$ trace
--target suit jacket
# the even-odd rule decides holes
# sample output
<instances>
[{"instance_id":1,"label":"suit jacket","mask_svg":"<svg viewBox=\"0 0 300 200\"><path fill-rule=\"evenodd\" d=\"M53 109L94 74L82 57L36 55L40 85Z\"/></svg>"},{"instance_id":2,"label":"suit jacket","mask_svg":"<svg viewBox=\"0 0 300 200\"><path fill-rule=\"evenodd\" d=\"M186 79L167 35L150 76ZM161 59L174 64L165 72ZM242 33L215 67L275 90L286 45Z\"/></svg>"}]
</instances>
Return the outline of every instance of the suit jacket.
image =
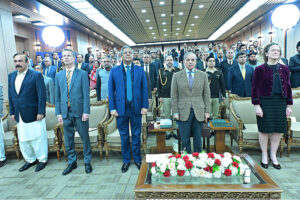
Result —
<instances>
[{"instance_id":1,"label":"suit jacket","mask_svg":"<svg viewBox=\"0 0 300 200\"><path fill-rule=\"evenodd\" d=\"M252 103L256 105L261 103L260 101L260 97L265 96L271 96L272 94L273 82L273 69L272 69L265 64L264 64L255 68L252 84ZM280 66L278 70L279 76L280 74L282 89L282 94L286 99L287 106L288 105L292 105L293 103L292 93L290 81L290 72L287 66L280 64Z\"/></svg>"},{"instance_id":2,"label":"suit jacket","mask_svg":"<svg viewBox=\"0 0 300 200\"><path fill-rule=\"evenodd\" d=\"M74 70L71 81L69 91L70 105L73 113L76 117L80 117L84 114L90 114L90 101L89 92L90 94L88 76L86 72L75 67ZM56 115L62 115L63 119L67 117L68 109L68 91L66 75L66 70L62 70L56 75L55 82L55 111Z\"/></svg>"},{"instance_id":3,"label":"suit jacket","mask_svg":"<svg viewBox=\"0 0 300 200\"><path fill-rule=\"evenodd\" d=\"M46 72L47 67L43 68L43 75L47 76L48 77L52 78L52 79L54 83L57 69L57 67L52 65L48 67L50 68L49 69L47 75Z\"/></svg>"},{"instance_id":4,"label":"suit jacket","mask_svg":"<svg viewBox=\"0 0 300 200\"><path fill-rule=\"evenodd\" d=\"M81 68L81 70L83 70L87 72L89 75L91 72L91 71L88 63L82 63ZM76 62L75 67L78 68L78 63L77 64Z\"/></svg>"},{"instance_id":5,"label":"suit jacket","mask_svg":"<svg viewBox=\"0 0 300 200\"><path fill-rule=\"evenodd\" d=\"M296 54L296 55L290 58L289 67L289 69L291 73L290 82L291 82L291 86L292 88L296 88L300 86L300 54Z\"/></svg>"},{"instance_id":6,"label":"suit jacket","mask_svg":"<svg viewBox=\"0 0 300 200\"><path fill-rule=\"evenodd\" d=\"M109 88L109 106L110 110L116 110L119 116L124 116L125 112L125 100L126 96L125 89L126 85L124 85L124 74L123 72L124 68L123 61L120 66L115 67L111 69L108 88ZM133 91L133 98L132 102L133 110L136 115L141 115L141 108L149 108L148 101L148 92L146 76L143 68L131 64L131 70L133 70L133 85L132 83Z\"/></svg>"},{"instance_id":7,"label":"suit jacket","mask_svg":"<svg viewBox=\"0 0 300 200\"><path fill-rule=\"evenodd\" d=\"M85 53L85 58L84 62L87 63L89 63L89 56L92 54L87 53L86 55Z\"/></svg>"},{"instance_id":8,"label":"suit jacket","mask_svg":"<svg viewBox=\"0 0 300 200\"><path fill-rule=\"evenodd\" d=\"M1 82L0 85L0 118L4 117L3 116L3 100L4 102L3 93L3 86Z\"/></svg>"},{"instance_id":9,"label":"suit jacket","mask_svg":"<svg viewBox=\"0 0 300 200\"><path fill-rule=\"evenodd\" d=\"M207 74L197 69L195 69L193 86L192 91L189 88L186 70L182 70L174 74L173 76L171 88L171 95L172 107L173 113L178 113L180 121L187 121L190 114L191 104L192 104L197 121L204 121L204 113L210 113L210 91Z\"/></svg>"},{"instance_id":10,"label":"suit jacket","mask_svg":"<svg viewBox=\"0 0 300 200\"><path fill-rule=\"evenodd\" d=\"M246 75L245 80L243 79L241 71L239 67L239 65L235 65L234 67L230 68L228 75L228 86L229 92L230 90L232 94L235 94L241 97L251 97L251 88L253 73L254 72L253 67L250 66L246 64L245 67L246 71Z\"/></svg>"},{"instance_id":11,"label":"suit jacket","mask_svg":"<svg viewBox=\"0 0 300 200\"><path fill-rule=\"evenodd\" d=\"M233 60L232 65L228 64L228 60L227 59L223 61L222 61L220 65L220 68L223 74L224 81L226 90L228 90L228 75L229 69L236 65L238 65L238 64L236 60Z\"/></svg>"},{"instance_id":12,"label":"suit jacket","mask_svg":"<svg viewBox=\"0 0 300 200\"><path fill-rule=\"evenodd\" d=\"M284 58L281 58L281 59L286 66L289 66L288 59Z\"/></svg>"},{"instance_id":13,"label":"suit jacket","mask_svg":"<svg viewBox=\"0 0 300 200\"><path fill-rule=\"evenodd\" d=\"M46 102L50 103L51 104L55 104L55 89L53 80L50 77L44 76L44 81L46 89Z\"/></svg>"},{"instance_id":14,"label":"suit jacket","mask_svg":"<svg viewBox=\"0 0 300 200\"><path fill-rule=\"evenodd\" d=\"M8 87L9 105L10 115L15 115L16 122L19 122L19 115L21 115L22 119L25 123L28 123L36 121L37 115L40 114L45 115L46 99L46 91L44 81L42 74L33 70L28 69L23 81L18 95L15 86L15 82L17 75L17 71L10 73L8 79Z\"/></svg>"},{"instance_id":15,"label":"suit jacket","mask_svg":"<svg viewBox=\"0 0 300 200\"><path fill-rule=\"evenodd\" d=\"M195 68L202 71L205 71L204 66L204 61L201 60L196 63L196 67Z\"/></svg>"},{"instance_id":16,"label":"suit jacket","mask_svg":"<svg viewBox=\"0 0 300 200\"><path fill-rule=\"evenodd\" d=\"M56 66L54 61L55 60L52 60L52 64L54 67L55 65L57 69L57 70L61 68L62 66L61 60L58 60L58 62Z\"/></svg>"},{"instance_id":17,"label":"suit jacket","mask_svg":"<svg viewBox=\"0 0 300 200\"><path fill-rule=\"evenodd\" d=\"M155 65L156 64L150 63L149 66L149 73L151 85L150 86L152 92L154 88L157 88L158 82L158 70ZM142 65L143 70L144 69L144 65Z\"/></svg>"},{"instance_id":18,"label":"suit jacket","mask_svg":"<svg viewBox=\"0 0 300 200\"><path fill-rule=\"evenodd\" d=\"M185 49L181 49L180 52L179 62L182 62L184 59Z\"/></svg>"},{"instance_id":19,"label":"suit jacket","mask_svg":"<svg viewBox=\"0 0 300 200\"><path fill-rule=\"evenodd\" d=\"M221 63L222 62L225 60L227 60L223 58L222 60L220 63L219 58L218 58L216 59L215 60L215 64L216 62L215 66L219 71L221 68Z\"/></svg>"}]
</instances>

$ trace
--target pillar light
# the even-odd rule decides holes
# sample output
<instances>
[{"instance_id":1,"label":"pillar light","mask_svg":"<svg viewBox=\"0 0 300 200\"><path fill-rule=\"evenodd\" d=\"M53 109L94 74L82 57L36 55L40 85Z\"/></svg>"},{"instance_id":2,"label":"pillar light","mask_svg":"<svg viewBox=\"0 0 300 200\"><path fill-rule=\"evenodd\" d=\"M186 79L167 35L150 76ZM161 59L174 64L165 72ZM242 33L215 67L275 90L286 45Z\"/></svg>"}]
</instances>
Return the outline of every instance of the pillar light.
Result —
<instances>
[{"instance_id":1,"label":"pillar light","mask_svg":"<svg viewBox=\"0 0 300 200\"><path fill-rule=\"evenodd\" d=\"M276 27L280 29L285 30L289 29L294 26L298 23L300 17L300 13L298 7L293 4L284 4L276 8L272 14L271 18L272 24Z\"/></svg>"}]
</instances>

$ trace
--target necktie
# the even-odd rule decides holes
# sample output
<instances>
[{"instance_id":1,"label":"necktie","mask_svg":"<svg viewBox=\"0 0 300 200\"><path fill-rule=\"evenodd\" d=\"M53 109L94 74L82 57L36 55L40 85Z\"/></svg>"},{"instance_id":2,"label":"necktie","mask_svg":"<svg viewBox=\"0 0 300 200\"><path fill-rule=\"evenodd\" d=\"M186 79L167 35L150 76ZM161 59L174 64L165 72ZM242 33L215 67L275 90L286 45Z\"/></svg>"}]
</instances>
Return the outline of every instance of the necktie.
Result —
<instances>
[{"instance_id":1,"label":"necktie","mask_svg":"<svg viewBox=\"0 0 300 200\"><path fill-rule=\"evenodd\" d=\"M232 65L232 61L230 59L229 64Z\"/></svg>"},{"instance_id":2,"label":"necktie","mask_svg":"<svg viewBox=\"0 0 300 200\"><path fill-rule=\"evenodd\" d=\"M246 67L242 66L242 74L244 81L245 79L246 73L245 68Z\"/></svg>"},{"instance_id":3,"label":"necktie","mask_svg":"<svg viewBox=\"0 0 300 200\"><path fill-rule=\"evenodd\" d=\"M187 72L189 73L189 81L188 79L189 85L189 89L192 90L193 86L193 82L192 71Z\"/></svg>"},{"instance_id":4,"label":"necktie","mask_svg":"<svg viewBox=\"0 0 300 200\"><path fill-rule=\"evenodd\" d=\"M125 67L127 68L126 75L126 83L127 95L127 99L130 103L132 100L132 84L131 75L131 71L129 66Z\"/></svg>"},{"instance_id":5,"label":"necktie","mask_svg":"<svg viewBox=\"0 0 300 200\"><path fill-rule=\"evenodd\" d=\"M69 92L71 80L71 73L72 71L71 70L67 70L67 80L68 94L68 107L70 107L70 101Z\"/></svg>"},{"instance_id":6,"label":"necktie","mask_svg":"<svg viewBox=\"0 0 300 200\"><path fill-rule=\"evenodd\" d=\"M46 67L46 70L45 75L48 76L49 68L50 67Z\"/></svg>"}]
</instances>

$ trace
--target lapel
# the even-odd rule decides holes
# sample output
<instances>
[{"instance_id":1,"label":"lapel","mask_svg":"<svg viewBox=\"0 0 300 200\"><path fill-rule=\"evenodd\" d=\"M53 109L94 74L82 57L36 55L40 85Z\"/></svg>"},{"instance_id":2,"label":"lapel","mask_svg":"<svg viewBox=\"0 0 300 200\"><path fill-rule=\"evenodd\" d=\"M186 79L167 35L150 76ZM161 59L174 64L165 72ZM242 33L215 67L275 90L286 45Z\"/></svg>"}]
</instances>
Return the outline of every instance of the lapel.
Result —
<instances>
[{"instance_id":1,"label":"lapel","mask_svg":"<svg viewBox=\"0 0 300 200\"><path fill-rule=\"evenodd\" d=\"M133 80L134 78L132 87L135 88L135 87L137 83L136 84L137 78L134 77L137 75L137 66L136 68L132 62L131 67L131 71L133 68Z\"/></svg>"},{"instance_id":2,"label":"lapel","mask_svg":"<svg viewBox=\"0 0 300 200\"><path fill-rule=\"evenodd\" d=\"M22 91L25 86L30 78L31 78L32 74L31 70L29 68L25 76L20 89L19 93L20 95Z\"/></svg>"},{"instance_id":3,"label":"lapel","mask_svg":"<svg viewBox=\"0 0 300 200\"><path fill-rule=\"evenodd\" d=\"M242 74L242 72L238 64L237 66L237 70L240 72L238 73L241 80L244 80ZM246 66L245 65L245 67L246 67ZM246 69L245 68L245 70L246 70ZM245 76L246 78L246 75Z\"/></svg>"},{"instance_id":4,"label":"lapel","mask_svg":"<svg viewBox=\"0 0 300 200\"><path fill-rule=\"evenodd\" d=\"M122 91L124 91L124 86L125 88L124 84L124 80L123 71L124 68L123 61L119 67L118 66L117 73L117 78L116 76L117 80L121 81L121 83L118 82L119 86L120 86Z\"/></svg>"},{"instance_id":5,"label":"lapel","mask_svg":"<svg viewBox=\"0 0 300 200\"><path fill-rule=\"evenodd\" d=\"M74 84L74 83L76 80L78 73L79 68L78 70L78 68L74 68L74 71L71 79L71 83L70 86L69 91L71 91L71 89Z\"/></svg>"},{"instance_id":6,"label":"lapel","mask_svg":"<svg viewBox=\"0 0 300 200\"><path fill-rule=\"evenodd\" d=\"M183 83L185 88L189 91L190 91L189 86L188 80L187 76L186 69L184 69L181 75L182 80L184 80Z\"/></svg>"},{"instance_id":7,"label":"lapel","mask_svg":"<svg viewBox=\"0 0 300 200\"><path fill-rule=\"evenodd\" d=\"M193 88L194 89L195 85L200 83L197 82L201 81L199 79L200 73L199 75L200 72L198 70L194 69L194 75ZM194 91L196 90L192 90Z\"/></svg>"},{"instance_id":8,"label":"lapel","mask_svg":"<svg viewBox=\"0 0 300 200\"><path fill-rule=\"evenodd\" d=\"M12 83L13 91L17 94L15 87L15 82L17 74L17 71L15 71L12 75Z\"/></svg>"}]
</instances>

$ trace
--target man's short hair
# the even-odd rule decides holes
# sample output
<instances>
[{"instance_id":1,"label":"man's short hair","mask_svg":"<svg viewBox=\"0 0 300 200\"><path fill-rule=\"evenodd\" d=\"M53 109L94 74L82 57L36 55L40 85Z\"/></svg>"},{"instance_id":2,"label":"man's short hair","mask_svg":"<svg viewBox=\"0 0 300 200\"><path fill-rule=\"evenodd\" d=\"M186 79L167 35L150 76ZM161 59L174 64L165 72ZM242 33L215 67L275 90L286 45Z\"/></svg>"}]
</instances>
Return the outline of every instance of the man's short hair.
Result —
<instances>
[{"instance_id":1,"label":"man's short hair","mask_svg":"<svg viewBox=\"0 0 300 200\"><path fill-rule=\"evenodd\" d=\"M166 57L165 60L165 62L168 58L172 58L172 60L175 60L173 58L174 57L170 55Z\"/></svg>"},{"instance_id":2,"label":"man's short hair","mask_svg":"<svg viewBox=\"0 0 300 200\"><path fill-rule=\"evenodd\" d=\"M36 58L39 56L43 59L43 56L42 55L36 55Z\"/></svg>"},{"instance_id":3,"label":"man's short hair","mask_svg":"<svg viewBox=\"0 0 300 200\"><path fill-rule=\"evenodd\" d=\"M77 57L80 56L83 58L84 58L83 54L77 54Z\"/></svg>"},{"instance_id":4,"label":"man's short hair","mask_svg":"<svg viewBox=\"0 0 300 200\"><path fill-rule=\"evenodd\" d=\"M53 51L52 54L53 57L55 53L58 54L58 52L57 51Z\"/></svg>"},{"instance_id":5,"label":"man's short hair","mask_svg":"<svg viewBox=\"0 0 300 200\"><path fill-rule=\"evenodd\" d=\"M192 55L195 59L197 58L195 54L192 52L188 52L184 54L184 59L185 61L187 57Z\"/></svg>"},{"instance_id":6,"label":"man's short hair","mask_svg":"<svg viewBox=\"0 0 300 200\"><path fill-rule=\"evenodd\" d=\"M257 55L257 53L253 51L250 51L248 55L249 58L251 55Z\"/></svg>"},{"instance_id":7,"label":"man's short hair","mask_svg":"<svg viewBox=\"0 0 300 200\"><path fill-rule=\"evenodd\" d=\"M208 60L212 58L215 60L214 56L210 54L206 59L206 62L210 61Z\"/></svg>"},{"instance_id":8,"label":"man's short hair","mask_svg":"<svg viewBox=\"0 0 300 200\"><path fill-rule=\"evenodd\" d=\"M133 61L139 61L141 63L140 59L138 58L134 58Z\"/></svg>"},{"instance_id":9,"label":"man's short hair","mask_svg":"<svg viewBox=\"0 0 300 200\"><path fill-rule=\"evenodd\" d=\"M239 56L241 56L245 55L246 57L246 53L242 52L239 52L236 57L239 58Z\"/></svg>"},{"instance_id":10,"label":"man's short hair","mask_svg":"<svg viewBox=\"0 0 300 200\"><path fill-rule=\"evenodd\" d=\"M62 50L62 53L65 51L71 52L73 56L74 57L75 57L75 53L72 49L68 49L66 48Z\"/></svg>"},{"instance_id":11,"label":"man's short hair","mask_svg":"<svg viewBox=\"0 0 300 200\"><path fill-rule=\"evenodd\" d=\"M48 57L46 57L43 59L45 62L45 59L49 59L49 60L52 64L52 58Z\"/></svg>"},{"instance_id":12,"label":"man's short hair","mask_svg":"<svg viewBox=\"0 0 300 200\"><path fill-rule=\"evenodd\" d=\"M129 48L131 51L133 55L134 51L133 50L130 46L126 45L122 47L120 53L121 57L122 55L123 57L124 49Z\"/></svg>"},{"instance_id":13,"label":"man's short hair","mask_svg":"<svg viewBox=\"0 0 300 200\"><path fill-rule=\"evenodd\" d=\"M242 44L244 43L240 44L239 49L240 51L242 47L245 46L247 48L246 44Z\"/></svg>"},{"instance_id":14,"label":"man's short hair","mask_svg":"<svg viewBox=\"0 0 300 200\"><path fill-rule=\"evenodd\" d=\"M13 56L14 59L15 57L21 55L25 57L25 62L28 62L28 57L22 53L15 53Z\"/></svg>"}]
</instances>

